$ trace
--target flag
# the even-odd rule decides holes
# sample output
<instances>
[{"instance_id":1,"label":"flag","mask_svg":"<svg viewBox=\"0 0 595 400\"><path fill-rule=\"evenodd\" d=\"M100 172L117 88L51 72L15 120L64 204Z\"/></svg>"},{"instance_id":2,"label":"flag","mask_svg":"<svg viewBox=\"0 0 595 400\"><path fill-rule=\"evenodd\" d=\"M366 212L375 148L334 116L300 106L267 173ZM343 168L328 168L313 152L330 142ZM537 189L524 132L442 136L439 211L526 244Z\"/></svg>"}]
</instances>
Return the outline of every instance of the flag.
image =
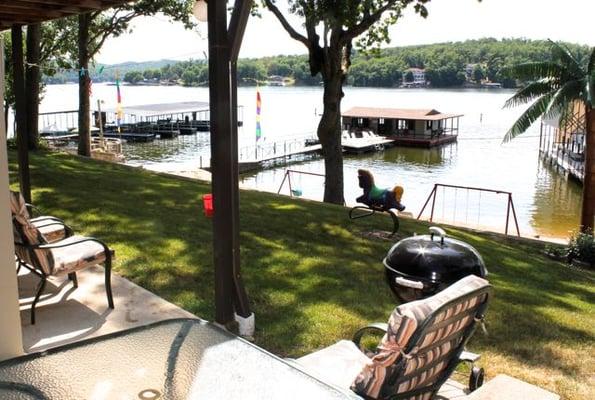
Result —
<instances>
[{"instance_id":1,"label":"flag","mask_svg":"<svg viewBox=\"0 0 595 400\"><path fill-rule=\"evenodd\" d=\"M261 108L261 98L258 86L257 85L256 102L256 141L258 141L261 137L262 136L260 120Z\"/></svg>"},{"instance_id":2,"label":"flag","mask_svg":"<svg viewBox=\"0 0 595 400\"><path fill-rule=\"evenodd\" d=\"M120 132L120 127L121 121L123 118L122 100L121 98L120 83L118 78L116 78L117 103L116 108L116 118L117 122L118 132Z\"/></svg>"}]
</instances>

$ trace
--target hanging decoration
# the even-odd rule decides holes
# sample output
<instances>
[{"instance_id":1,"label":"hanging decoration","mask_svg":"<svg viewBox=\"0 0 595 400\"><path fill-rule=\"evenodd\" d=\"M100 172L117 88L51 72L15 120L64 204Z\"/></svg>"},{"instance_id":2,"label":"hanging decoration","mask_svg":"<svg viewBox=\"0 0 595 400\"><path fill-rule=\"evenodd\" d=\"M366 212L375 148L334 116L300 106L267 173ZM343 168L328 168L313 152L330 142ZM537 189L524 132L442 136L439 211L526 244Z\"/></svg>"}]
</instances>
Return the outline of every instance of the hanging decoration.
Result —
<instances>
[{"instance_id":1,"label":"hanging decoration","mask_svg":"<svg viewBox=\"0 0 595 400\"><path fill-rule=\"evenodd\" d=\"M121 122L123 118L122 99L121 97L120 82L118 76L116 76L116 87L117 95L116 116L116 121L117 125L118 133L120 133L120 128Z\"/></svg>"},{"instance_id":2,"label":"hanging decoration","mask_svg":"<svg viewBox=\"0 0 595 400\"><path fill-rule=\"evenodd\" d=\"M256 141L258 142L262 135L261 126L261 97L258 85L257 84L256 101Z\"/></svg>"}]
</instances>

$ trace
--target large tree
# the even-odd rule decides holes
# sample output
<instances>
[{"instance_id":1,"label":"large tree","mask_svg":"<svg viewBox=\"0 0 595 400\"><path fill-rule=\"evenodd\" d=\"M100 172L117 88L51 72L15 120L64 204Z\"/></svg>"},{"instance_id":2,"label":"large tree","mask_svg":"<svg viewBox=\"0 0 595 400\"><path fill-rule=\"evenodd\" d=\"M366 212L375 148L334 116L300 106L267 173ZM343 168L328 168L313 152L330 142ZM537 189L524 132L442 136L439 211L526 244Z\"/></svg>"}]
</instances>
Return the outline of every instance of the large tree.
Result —
<instances>
[{"instance_id":1,"label":"large tree","mask_svg":"<svg viewBox=\"0 0 595 400\"><path fill-rule=\"evenodd\" d=\"M551 42L552 61L524 63L512 67L509 72L515 78L525 82L524 86L512 97L505 103L505 107L512 107L533 102L531 106L523 113L506 134L504 141L508 141L527 130L531 125L541 117L551 118L558 117L562 128L576 110L575 102L580 102L584 108L585 112L584 116L586 129L584 155L585 159L581 221L581 230L593 229L595 213L595 114L592 109L595 92L595 47L585 55L572 53L565 45Z\"/></svg>"},{"instance_id":2,"label":"large tree","mask_svg":"<svg viewBox=\"0 0 595 400\"><path fill-rule=\"evenodd\" d=\"M135 17L155 15L160 12L176 21L181 21L189 28L194 26L191 17L191 10L195 0L141 0L133 3L129 3L103 11L89 12L78 16L77 34L78 46L79 94L79 135L78 154L90 157L91 152L90 143L90 95L89 91L91 79L89 72L89 65L91 61L98 53L108 38L115 37L130 31L130 23Z\"/></svg>"},{"instance_id":3,"label":"large tree","mask_svg":"<svg viewBox=\"0 0 595 400\"><path fill-rule=\"evenodd\" d=\"M265 5L276 17L292 38L304 44L308 51L310 72L313 77L321 73L324 88L323 101L323 113L317 129L317 134L322 146L325 163L325 181L324 202L344 204L343 160L341 142L341 102L343 95L342 89L351 63L352 48L355 40L361 49L368 49L389 41L389 27L397 21L406 7L414 2L415 11L424 17L428 15L425 5L430 0L344 0L330 1L308 0L287 0L287 9L282 12L274 0L263 0ZM301 33L286 19L288 14L296 15L304 21L305 33Z\"/></svg>"}]
</instances>

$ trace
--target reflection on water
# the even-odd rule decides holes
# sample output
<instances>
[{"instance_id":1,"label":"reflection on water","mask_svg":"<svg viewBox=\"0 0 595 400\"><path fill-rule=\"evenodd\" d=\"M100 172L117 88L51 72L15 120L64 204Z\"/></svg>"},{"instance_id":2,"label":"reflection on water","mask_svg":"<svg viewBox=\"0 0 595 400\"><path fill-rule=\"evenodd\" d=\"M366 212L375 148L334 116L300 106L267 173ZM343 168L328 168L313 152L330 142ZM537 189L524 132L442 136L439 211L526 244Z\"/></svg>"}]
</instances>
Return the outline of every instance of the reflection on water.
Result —
<instances>
[{"instance_id":1,"label":"reflection on water","mask_svg":"<svg viewBox=\"0 0 595 400\"><path fill-rule=\"evenodd\" d=\"M579 185L565 180L559 173L538 161L539 126L535 125L511 143L501 145L501 138L523 109L501 109L512 91L354 88L347 87L342 105L344 110L354 106L437 109L444 112L459 112L465 114L461 119L458 143L435 149L391 148L381 152L355 156L346 155L344 164L345 200L351 206L362 192L357 183L357 169L364 168L372 171L379 187L405 186L403 201L408 211L417 216L436 183L486 188L511 192L522 235L565 236L578 225L581 198ZM286 137L314 132L318 119L316 112L321 110L322 88L284 87L262 87L262 141L266 143ZM441 221L504 232L508 198L504 195L482 193L461 189L439 189L436 195L434 218ZM195 135L146 143L125 144L124 149L128 163L167 171L195 171L209 156L209 133L199 133ZM208 101L208 89L176 87L137 87L123 86L124 106L155 102ZM289 166L277 166L240 177L243 186L276 193L287 168L324 174L324 165L321 159L306 159ZM255 143L255 87L238 89L239 104L244 106L244 126L238 130L240 146L249 146ZM41 107L43 111L77 108L77 85L49 85ZM291 185L302 192L304 198L322 200L324 177L294 175ZM106 101L106 108L115 106L114 87L99 84L94 86L94 95ZM429 218L429 209L423 215ZM287 185L282 193L288 194Z\"/></svg>"},{"instance_id":2,"label":"reflection on water","mask_svg":"<svg viewBox=\"0 0 595 400\"><path fill-rule=\"evenodd\" d=\"M538 168L534 199L534 208L531 220L531 224L537 233L545 236L566 237L572 232L576 230L580 222L580 209L572 205L581 205L582 193L582 186L573 180L567 179L547 162L540 161Z\"/></svg>"}]
</instances>

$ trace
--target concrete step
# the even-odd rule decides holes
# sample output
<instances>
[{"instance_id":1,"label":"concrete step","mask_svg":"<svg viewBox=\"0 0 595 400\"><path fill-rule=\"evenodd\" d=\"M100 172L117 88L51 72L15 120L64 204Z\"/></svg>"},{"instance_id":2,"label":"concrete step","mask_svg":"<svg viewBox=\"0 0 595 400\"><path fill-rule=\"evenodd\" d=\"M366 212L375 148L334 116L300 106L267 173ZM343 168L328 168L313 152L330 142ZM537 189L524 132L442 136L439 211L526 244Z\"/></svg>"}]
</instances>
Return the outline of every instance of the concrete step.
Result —
<instances>
[{"instance_id":1,"label":"concrete step","mask_svg":"<svg viewBox=\"0 0 595 400\"><path fill-rule=\"evenodd\" d=\"M558 400L561 398L556 394L531 384L509 376L501 374L486 383L481 387L467 396L465 400L516 400L520 399L525 400Z\"/></svg>"}]
</instances>

